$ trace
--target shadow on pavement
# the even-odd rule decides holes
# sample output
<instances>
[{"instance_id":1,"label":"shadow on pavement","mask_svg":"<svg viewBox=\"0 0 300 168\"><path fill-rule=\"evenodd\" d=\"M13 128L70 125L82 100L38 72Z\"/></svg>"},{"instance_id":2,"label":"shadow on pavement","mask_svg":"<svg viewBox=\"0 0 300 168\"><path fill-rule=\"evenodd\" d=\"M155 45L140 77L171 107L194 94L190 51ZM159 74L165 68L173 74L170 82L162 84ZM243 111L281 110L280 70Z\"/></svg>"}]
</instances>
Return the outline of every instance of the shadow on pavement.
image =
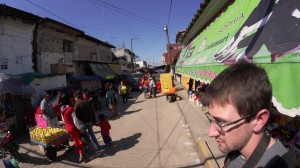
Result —
<instances>
[{"instance_id":1,"label":"shadow on pavement","mask_svg":"<svg viewBox=\"0 0 300 168\"><path fill-rule=\"evenodd\" d=\"M116 120L126 115L129 115L140 111L143 109L138 109L136 110L128 111L119 113L118 115L108 120Z\"/></svg>"},{"instance_id":2,"label":"shadow on pavement","mask_svg":"<svg viewBox=\"0 0 300 168\"><path fill-rule=\"evenodd\" d=\"M136 101L131 104L134 104L141 103L145 101L146 100L141 100L143 101Z\"/></svg>"},{"instance_id":3,"label":"shadow on pavement","mask_svg":"<svg viewBox=\"0 0 300 168\"><path fill-rule=\"evenodd\" d=\"M105 148L99 152L95 153L92 157L93 159L100 158L108 156L112 156L116 154L116 153L120 151L129 149L135 146L139 141L138 139L141 137L142 133L137 133L133 135L126 138L123 138L119 140L111 142L113 143L113 146L111 147Z\"/></svg>"}]
</instances>

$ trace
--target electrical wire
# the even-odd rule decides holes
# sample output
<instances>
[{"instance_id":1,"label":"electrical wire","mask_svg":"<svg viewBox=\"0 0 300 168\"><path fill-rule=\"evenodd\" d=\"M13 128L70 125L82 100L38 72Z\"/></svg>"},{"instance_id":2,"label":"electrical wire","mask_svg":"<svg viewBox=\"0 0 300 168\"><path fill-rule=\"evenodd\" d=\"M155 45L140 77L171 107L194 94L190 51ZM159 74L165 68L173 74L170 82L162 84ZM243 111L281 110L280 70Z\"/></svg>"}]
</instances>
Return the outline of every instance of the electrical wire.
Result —
<instances>
[{"instance_id":1,"label":"electrical wire","mask_svg":"<svg viewBox=\"0 0 300 168\"><path fill-rule=\"evenodd\" d=\"M128 11L125 10L115 6L109 3L99 0L87 0L89 1L99 5L102 5L107 8L118 12L128 16L133 17L141 22L142 22L156 29L161 29L161 27L156 25L160 25L162 24L155 21L149 19L136 14L132 12ZM149 21L147 22L152 24L147 24L146 20L147 21Z\"/></svg>"},{"instance_id":2,"label":"electrical wire","mask_svg":"<svg viewBox=\"0 0 300 168\"><path fill-rule=\"evenodd\" d=\"M46 9L28 0L24 0L34 5L35 6L36 6L45 11L53 15L58 18L71 25L78 29L79 29L77 26L68 21L61 17Z\"/></svg>"}]
</instances>

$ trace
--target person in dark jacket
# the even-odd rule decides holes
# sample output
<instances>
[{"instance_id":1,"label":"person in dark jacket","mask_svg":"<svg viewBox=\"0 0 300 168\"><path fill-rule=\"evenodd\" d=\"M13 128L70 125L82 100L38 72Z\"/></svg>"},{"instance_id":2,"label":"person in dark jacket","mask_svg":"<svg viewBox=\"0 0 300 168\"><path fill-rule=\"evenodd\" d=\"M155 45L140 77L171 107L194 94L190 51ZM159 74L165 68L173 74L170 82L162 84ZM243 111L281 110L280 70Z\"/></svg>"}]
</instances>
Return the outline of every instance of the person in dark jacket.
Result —
<instances>
[{"instance_id":1,"label":"person in dark jacket","mask_svg":"<svg viewBox=\"0 0 300 168\"><path fill-rule=\"evenodd\" d=\"M82 126L81 130L86 133L88 133L91 139L98 149L100 149L100 146L97 140L93 131L92 127L96 121L94 113L91 105L88 100L84 100L80 91L74 94L75 102L74 108L76 116L78 119L80 123L81 121Z\"/></svg>"}]
</instances>

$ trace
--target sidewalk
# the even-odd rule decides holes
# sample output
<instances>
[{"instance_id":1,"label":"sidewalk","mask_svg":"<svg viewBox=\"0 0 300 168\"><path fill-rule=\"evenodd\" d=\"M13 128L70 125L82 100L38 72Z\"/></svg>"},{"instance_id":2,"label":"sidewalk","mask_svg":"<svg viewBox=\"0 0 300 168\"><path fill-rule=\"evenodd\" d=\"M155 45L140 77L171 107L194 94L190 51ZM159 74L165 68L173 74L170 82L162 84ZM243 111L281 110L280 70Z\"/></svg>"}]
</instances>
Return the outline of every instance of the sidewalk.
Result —
<instances>
[{"instance_id":1,"label":"sidewalk","mask_svg":"<svg viewBox=\"0 0 300 168\"><path fill-rule=\"evenodd\" d=\"M205 110L201 108L201 107L194 104L194 102L190 101L187 94L187 90L177 81L174 81L174 82L178 96L182 98L182 100L181 101L177 101L180 109L185 119L186 124L189 128L192 134L193 135L191 135L196 145L197 143L198 145L198 154L202 163L205 163L203 167L214 168L222 167L224 162L225 156L224 154L220 152L218 148L218 144L216 143L214 138L208 138L207 134L209 127L209 123L205 115Z\"/></svg>"}]
</instances>

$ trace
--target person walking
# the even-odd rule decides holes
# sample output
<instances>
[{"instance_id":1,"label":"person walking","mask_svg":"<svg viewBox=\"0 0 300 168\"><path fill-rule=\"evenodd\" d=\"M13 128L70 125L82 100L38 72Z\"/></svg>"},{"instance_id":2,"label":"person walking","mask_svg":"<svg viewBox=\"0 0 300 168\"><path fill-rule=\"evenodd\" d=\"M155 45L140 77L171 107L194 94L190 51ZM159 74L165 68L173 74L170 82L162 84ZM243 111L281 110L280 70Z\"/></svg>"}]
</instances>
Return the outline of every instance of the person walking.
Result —
<instances>
[{"instance_id":1,"label":"person walking","mask_svg":"<svg viewBox=\"0 0 300 168\"><path fill-rule=\"evenodd\" d=\"M74 109L76 116L81 124L82 124L82 129L84 133L88 134L93 143L95 144L98 149L100 149L100 146L96 138L92 126L93 128L93 125L96 121L94 113L91 105L89 101L82 98L82 95L80 91L79 91L74 94L75 102Z\"/></svg>"},{"instance_id":2,"label":"person walking","mask_svg":"<svg viewBox=\"0 0 300 168\"><path fill-rule=\"evenodd\" d=\"M106 101L108 108L109 112L108 117L110 118L114 117L117 113L117 95L115 91L113 90L113 86L111 83L109 86L109 89L106 94Z\"/></svg>"},{"instance_id":3,"label":"person walking","mask_svg":"<svg viewBox=\"0 0 300 168\"><path fill-rule=\"evenodd\" d=\"M110 136L110 131L108 131L112 128L111 127L110 123L106 120L105 115L101 114L98 117L100 122L96 123L95 125L100 127L101 131L101 134L104 142L106 146L107 147L113 146L112 145L112 140Z\"/></svg>"},{"instance_id":4,"label":"person walking","mask_svg":"<svg viewBox=\"0 0 300 168\"><path fill-rule=\"evenodd\" d=\"M121 81L119 86L118 89L119 95L121 95L122 99L124 104L126 104L128 100L128 94L129 94L127 86L125 85L123 81Z\"/></svg>"},{"instance_id":5,"label":"person walking","mask_svg":"<svg viewBox=\"0 0 300 168\"><path fill-rule=\"evenodd\" d=\"M64 121L65 127L67 131L70 135L73 140L74 144L76 149L79 154L79 162L87 162L87 160L85 156L84 157L83 143L80 136L80 132L78 128L76 127L73 119L75 114L74 112L74 108L68 105L63 105L61 108L61 114L63 123Z\"/></svg>"},{"instance_id":6,"label":"person walking","mask_svg":"<svg viewBox=\"0 0 300 168\"><path fill-rule=\"evenodd\" d=\"M40 106L42 113L43 117L46 119L47 125L48 127L57 128L58 128L58 120L57 116L54 112L52 107L52 103L50 102L49 97L50 96L48 92L44 92L43 97L44 97L40 104Z\"/></svg>"},{"instance_id":7,"label":"person walking","mask_svg":"<svg viewBox=\"0 0 300 168\"><path fill-rule=\"evenodd\" d=\"M214 138L218 144L219 150L224 153L228 153L225 159L224 168L235 167L295 167L298 163L293 152L289 152L281 142L269 136L266 132L268 121L271 116L270 110L272 103L272 86L264 69L252 63L241 61L230 66L219 74L210 84L207 88L203 97L203 101L208 109L206 115L210 123L208 132L208 136Z\"/></svg>"}]
</instances>

